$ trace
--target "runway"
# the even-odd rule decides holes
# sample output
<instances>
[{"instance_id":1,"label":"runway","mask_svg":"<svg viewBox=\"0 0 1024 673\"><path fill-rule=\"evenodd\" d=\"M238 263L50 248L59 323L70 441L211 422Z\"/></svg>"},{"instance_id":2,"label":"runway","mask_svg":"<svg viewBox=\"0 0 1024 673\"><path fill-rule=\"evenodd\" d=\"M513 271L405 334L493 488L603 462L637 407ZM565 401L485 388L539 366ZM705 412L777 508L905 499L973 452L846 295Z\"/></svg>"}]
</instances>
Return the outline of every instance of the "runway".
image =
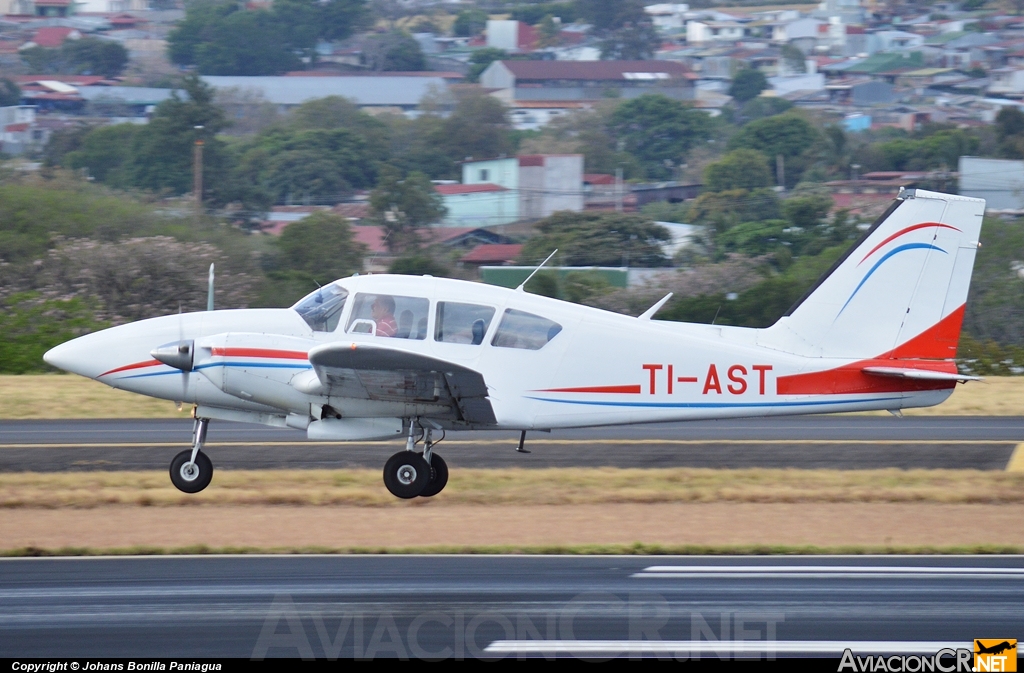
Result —
<instances>
[{"instance_id":1,"label":"runway","mask_svg":"<svg viewBox=\"0 0 1024 673\"><path fill-rule=\"evenodd\" d=\"M606 466L621 467L800 468L874 469L887 467L1005 470L1017 445L1024 442L1024 417L937 417L812 416L802 417L691 422L528 433L527 454L515 453L518 432L456 432L437 447L451 466L464 468ZM190 445L191 419L167 420L0 421L0 472L92 470L164 470L176 453ZM308 442L302 431L216 421L211 424L206 451L219 469L379 468L390 454L402 448L401 442L333 443Z\"/></svg>"},{"instance_id":2,"label":"runway","mask_svg":"<svg viewBox=\"0 0 1024 673\"><path fill-rule=\"evenodd\" d=\"M641 654L684 657L813 655L839 657L844 646L859 652L922 653L943 646L969 647L973 638L1013 638L1024 632L1024 557L766 557L350 556L39 558L0 560L0 657L306 657L405 657L438 658L562 656L601 658Z\"/></svg>"}]
</instances>

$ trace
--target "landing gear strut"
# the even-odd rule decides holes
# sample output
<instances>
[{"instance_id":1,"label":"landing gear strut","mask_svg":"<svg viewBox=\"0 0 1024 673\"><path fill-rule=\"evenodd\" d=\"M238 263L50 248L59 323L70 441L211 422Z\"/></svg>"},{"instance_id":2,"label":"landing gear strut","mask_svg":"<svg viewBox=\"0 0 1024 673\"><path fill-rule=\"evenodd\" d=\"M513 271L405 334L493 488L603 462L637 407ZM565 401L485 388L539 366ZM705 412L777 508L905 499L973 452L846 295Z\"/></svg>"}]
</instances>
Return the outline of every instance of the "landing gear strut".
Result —
<instances>
[{"instance_id":1,"label":"landing gear strut","mask_svg":"<svg viewBox=\"0 0 1024 673\"><path fill-rule=\"evenodd\" d=\"M410 499L418 496L429 497L437 494L444 488L448 479L448 469L444 460L432 450L433 445L431 428L424 431L424 450L422 454L415 452L415 422L410 424L406 449L395 454L386 462L383 472L385 486L396 497Z\"/></svg>"},{"instance_id":2,"label":"landing gear strut","mask_svg":"<svg viewBox=\"0 0 1024 673\"><path fill-rule=\"evenodd\" d=\"M213 473L213 466L210 458L200 451L205 443L209 423L209 419L202 419L196 418L194 426L192 448L181 452L175 456L170 465L170 477L174 486L185 493L196 493L202 491L210 484Z\"/></svg>"}]
</instances>

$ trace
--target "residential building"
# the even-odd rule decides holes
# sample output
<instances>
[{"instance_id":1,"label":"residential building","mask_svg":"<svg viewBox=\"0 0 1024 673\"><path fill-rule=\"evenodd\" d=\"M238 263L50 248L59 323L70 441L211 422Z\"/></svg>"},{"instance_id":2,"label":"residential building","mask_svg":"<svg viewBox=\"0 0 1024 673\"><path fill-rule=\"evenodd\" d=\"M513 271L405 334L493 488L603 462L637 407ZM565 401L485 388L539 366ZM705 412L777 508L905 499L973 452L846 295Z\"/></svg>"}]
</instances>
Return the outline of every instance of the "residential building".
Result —
<instances>
[{"instance_id":1,"label":"residential building","mask_svg":"<svg viewBox=\"0 0 1024 673\"><path fill-rule=\"evenodd\" d=\"M520 217L524 219L538 219L547 217L558 211L580 211L584 210L583 175L584 156L579 154L524 155L518 157L519 170Z\"/></svg>"},{"instance_id":2,"label":"residential building","mask_svg":"<svg viewBox=\"0 0 1024 673\"><path fill-rule=\"evenodd\" d=\"M514 20L488 20L486 26L486 47L502 49L510 53L521 53L531 51L537 47L538 36L536 30L527 23Z\"/></svg>"},{"instance_id":3,"label":"residential building","mask_svg":"<svg viewBox=\"0 0 1024 673\"><path fill-rule=\"evenodd\" d=\"M959 160L959 195L986 199L986 208L990 210L1024 210L1024 161L1012 160L990 159L963 156Z\"/></svg>"},{"instance_id":4,"label":"residential building","mask_svg":"<svg viewBox=\"0 0 1024 673\"><path fill-rule=\"evenodd\" d=\"M691 20L686 23L686 39L689 44L699 44L711 42L735 42L741 40L746 34L745 25L736 21L705 21Z\"/></svg>"},{"instance_id":5,"label":"residential building","mask_svg":"<svg viewBox=\"0 0 1024 673\"><path fill-rule=\"evenodd\" d=\"M446 227L483 227L513 223L519 219L519 200L516 192L500 185L489 183L477 183L475 184L443 184L435 185L435 189L443 198L447 213L440 226Z\"/></svg>"},{"instance_id":6,"label":"residential building","mask_svg":"<svg viewBox=\"0 0 1024 673\"><path fill-rule=\"evenodd\" d=\"M44 131L36 127L35 107L28 105L17 105L19 106L0 107L0 152L11 155L18 155L43 146L48 138Z\"/></svg>"},{"instance_id":7,"label":"residential building","mask_svg":"<svg viewBox=\"0 0 1024 673\"><path fill-rule=\"evenodd\" d=\"M494 95L514 108L520 101L598 101L610 96L632 98L649 93L660 93L678 100L690 100L694 98L694 81L698 78L687 66L679 62L650 60L646 61L600 61L586 62L564 61L495 61L481 74L480 81L483 86L492 90Z\"/></svg>"},{"instance_id":8,"label":"residential building","mask_svg":"<svg viewBox=\"0 0 1024 673\"><path fill-rule=\"evenodd\" d=\"M363 109L408 112L415 110L426 95L432 92L443 92L447 90L447 81L442 77L406 76L392 77L375 73L371 75L353 76L299 77L277 76L203 76L203 81L216 89L235 89L252 91L284 110L300 105L306 101L329 96L342 96L350 99Z\"/></svg>"},{"instance_id":9,"label":"residential building","mask_svg":"<svg viewBox=\"0 0 1024 673\"><path fill-rule=\"evenodd\" d=\"M663 32L672 33L681 31L685 28L686 22L686 14L689 10L689 5L681 3L660 3L646 6L644 8L645 13L650 17L653 24L657 29Z\"/></svg>"}]
</instances>

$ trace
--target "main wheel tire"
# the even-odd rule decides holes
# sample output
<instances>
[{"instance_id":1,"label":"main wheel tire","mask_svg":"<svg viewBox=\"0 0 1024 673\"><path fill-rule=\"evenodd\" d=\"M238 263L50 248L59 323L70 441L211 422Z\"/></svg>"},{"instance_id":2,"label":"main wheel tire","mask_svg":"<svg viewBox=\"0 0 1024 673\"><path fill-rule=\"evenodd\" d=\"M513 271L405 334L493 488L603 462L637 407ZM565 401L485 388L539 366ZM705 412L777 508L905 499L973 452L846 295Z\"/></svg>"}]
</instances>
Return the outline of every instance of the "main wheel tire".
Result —
<instances>
[{"instance_id":1,"label":"main wheel tire","mask_svg":"<svg viewBox=\"0 0 1024 673\"><path fill-rule=\"evenodd\" d=\"M417 497L429 483L431 478L431 468L420 454L410 451L400 451L389 458L384 467L383 474L385 485L390 492L398 498L409 499Z\"/></svg>"},{"instance_id":2,"label":"main wheel tire","mask_svg":"<svg viewBox=\"0 0 1024 673\"><path fill-rule=\"evenodd\" d=\"M174 486L185 493L197 493L206 488L211 483L213 472L213 465L208 456L201 452L196 455L195 463L190 465L192 450L188 449L181 452L175 456L170 465L170 477Z\"/></svg>"},{"instance_id":3,"label":"main wheel tire","mask_svg":"<svg viewBox=\"0 0 1024 673\"><path fill-rule=\"evenodd\" d=\"M440 455L433 453L430 461L431 473L431 480L420 494L421 497L431 497L441 492L447 483L449 474L447 464Z\"/></svg>"}]
</instances>

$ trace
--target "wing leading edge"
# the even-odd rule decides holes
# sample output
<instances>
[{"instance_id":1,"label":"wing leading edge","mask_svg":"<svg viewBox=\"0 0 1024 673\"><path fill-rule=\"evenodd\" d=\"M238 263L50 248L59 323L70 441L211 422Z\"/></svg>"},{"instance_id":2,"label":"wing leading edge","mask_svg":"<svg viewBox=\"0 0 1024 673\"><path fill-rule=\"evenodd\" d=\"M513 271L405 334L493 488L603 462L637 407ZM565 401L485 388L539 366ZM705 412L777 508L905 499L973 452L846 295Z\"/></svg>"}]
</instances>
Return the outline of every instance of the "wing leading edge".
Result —
<instances>
[{"instance_id":1,"label":"wing leading edge","mask_svg":"<svg viewBox=\"0 0 1024 673\"><path fill-rule=\"evenodd\" d=\"M458 419L467 423L489 425L497 422L489 400L486 383L480 373L460 365L423 355L374 345L333 343L312 348L308 357L324 389L332 396L428 403L450 406Z\"/></svg>"}]
</instances>

